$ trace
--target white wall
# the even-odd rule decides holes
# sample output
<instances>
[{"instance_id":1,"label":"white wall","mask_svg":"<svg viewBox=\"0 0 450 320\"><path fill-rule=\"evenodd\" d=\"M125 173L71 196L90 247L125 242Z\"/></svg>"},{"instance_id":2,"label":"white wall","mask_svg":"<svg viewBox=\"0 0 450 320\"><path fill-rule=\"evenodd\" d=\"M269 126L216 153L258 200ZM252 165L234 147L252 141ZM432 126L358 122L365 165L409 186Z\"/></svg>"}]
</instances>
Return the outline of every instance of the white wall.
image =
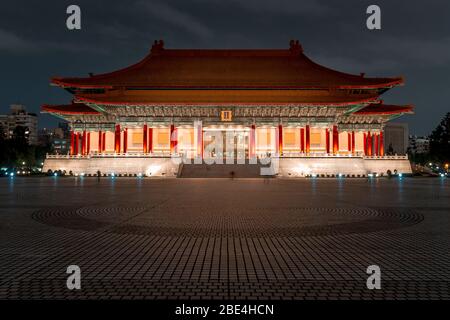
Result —
<instances>
[{"instance_id":1,"label":"white wall","mask_svg":"<svg viewBox=\"0 0 450 320\"><path fill-rule=\"evenodd\" d=\"M303 157L301 158L281 158L279 162L280 168L279 172L281 176L292 177L309 175L310 174L332 174L336 175L340 173L344 174L365 175L369 173L381 173L386 174L387 170L391 170L393 174L395 169L399 173L410 173L412 172L409 160L405 159L366 159L358 157L341 157Z\"/></svg>"},{"instance_id":2,"label":"white wall","mask_svg":"<svg viewBox=\"0 0 450 320\"><path fill-rule=\"evenodd\" d=\"M152 175L159 176L175 177L178 171L179 165L174 162L171 158L130 157L93 157L89 158L78 158L56 159L49 158L44 161L43 172L47 172L49 169L53 171L60 170L65 170L68 174L70 170L75 174L96 174L99 169L101 173L112 174L110 173L121 174L126 174L152 173Z\"/></svg>"}]
</instances>

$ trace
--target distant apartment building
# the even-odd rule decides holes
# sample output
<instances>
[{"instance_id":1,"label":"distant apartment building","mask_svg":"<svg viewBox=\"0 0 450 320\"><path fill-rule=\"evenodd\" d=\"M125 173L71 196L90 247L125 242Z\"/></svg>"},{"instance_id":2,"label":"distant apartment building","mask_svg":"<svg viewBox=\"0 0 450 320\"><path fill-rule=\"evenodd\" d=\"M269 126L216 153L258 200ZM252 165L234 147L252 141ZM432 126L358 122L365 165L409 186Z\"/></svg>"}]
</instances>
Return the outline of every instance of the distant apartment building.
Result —
<instances>
[{"instance_id":1,"label":"distant apartment building","mask_svg":"<svg viewBox=\"0 0 450 320\"><path fill-rule=\"evenodd\" d=\"M409 142L409 129L407 123L387 123L385 127L384 135L385 143L386 154L393 154L402 155L406 154L408 148Z\"/></svg>"},{"instance_id":2,"label":"distant apartment building","mask_svg":"<svg viewBox=\"0 0 450 320\"><path fill-rule=\"evenodd\" d=\"M409 138L409 152L413 154L425 154L429 152L430 146L430 140L428 136L420 136L410 135Z\"/></svg>"},{"instance_id":3,"label":"distant apartment building","mask_svg":"<svg viewBox=\"0 0 450 320\"><path fill-rule=\"evenodd\" d=\"M24 105L16 104L10 105L10 113L5 115L0 115L0 120L1 134L6 138L12 138L14 134L15 129L19 126L25 128L25 136L29 144L34 145L38 144L38 118L36 114L27 112Z\"/></svg>"},{"instance_id":4,"label":"distant apartment building","mask_svg":"<svg viewBox=\"0 0 450 320\"><path fill-rule=\"evenodd\" d=\"M70 150L69 128L67 123L60 122L57 128L53 128L47 129L48 128L43 128L39 130L38 139L40 145L51 145L52 149L55 154L67 154Z\"/></svg>"}]
</instances>

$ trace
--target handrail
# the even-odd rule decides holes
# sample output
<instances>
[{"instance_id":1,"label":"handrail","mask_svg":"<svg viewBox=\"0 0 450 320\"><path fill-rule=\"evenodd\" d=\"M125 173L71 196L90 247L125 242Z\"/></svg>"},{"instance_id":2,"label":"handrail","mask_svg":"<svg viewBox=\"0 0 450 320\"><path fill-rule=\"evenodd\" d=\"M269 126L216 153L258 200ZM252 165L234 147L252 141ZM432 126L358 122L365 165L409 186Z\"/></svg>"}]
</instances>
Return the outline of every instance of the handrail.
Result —
<instances>
[{"instance_id":1,"label":"handrail","mask_svg":"<svg viewBox=\"0 0 450 320\"><path fill-rule=\"evenodd\" d=\"M152 153L97 153L93 153L85 155L68 155L54 154L56 155L47 154L46 157L48 159L80 159L101 158L127 158L144 157L148 158L149 157L153 158L158 157L163 157L178 156L167 152L154 152Z\"/></svg>"},{"instance_id":2,"label":"handrail","mask_svg":"<svg viewBox=\"0 0 450 320\"><path fill-rule=\"evenodd\" d=\"M150 158L179 157L181 154L170 154L170 152L154 152L150 153L91 153L87 155L69 155L53 154L55 155L47 154L45 159L79 159L102 158L134 158L138 157L143 158ZM308 154L304 153L286 152L279 157L282 158L349 158L360 158L374 160L378 159L383 160L389 159L396 160L401 160L408 159L408 155L395 155L373 156L368 156L361 153L351 154L336 154L338 155L323 153L312 153ZM259 153L258 156L259 158L263 158L267 157L267 154L263 153Z\"/></svg>"}]
</instances>

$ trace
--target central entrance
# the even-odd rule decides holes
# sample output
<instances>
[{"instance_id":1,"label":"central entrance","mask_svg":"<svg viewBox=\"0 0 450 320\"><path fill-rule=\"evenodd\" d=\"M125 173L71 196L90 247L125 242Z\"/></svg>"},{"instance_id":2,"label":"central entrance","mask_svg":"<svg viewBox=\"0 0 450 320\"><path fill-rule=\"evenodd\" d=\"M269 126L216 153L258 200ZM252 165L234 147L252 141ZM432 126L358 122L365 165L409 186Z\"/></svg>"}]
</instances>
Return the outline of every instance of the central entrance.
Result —
<instances>
[{"instance_id":1,"label":"central entrance","mask_svg":"<svg viewBox=\"0 0 450 320\"><path fill-rule=\"evenodd\" d=\"M238 159L248 159L249 155L249 135L250 129L242 128L226 128L228 129L205 128L203 134L204 145L203 156L209 158Z\"/></svg>"}]
</instances>

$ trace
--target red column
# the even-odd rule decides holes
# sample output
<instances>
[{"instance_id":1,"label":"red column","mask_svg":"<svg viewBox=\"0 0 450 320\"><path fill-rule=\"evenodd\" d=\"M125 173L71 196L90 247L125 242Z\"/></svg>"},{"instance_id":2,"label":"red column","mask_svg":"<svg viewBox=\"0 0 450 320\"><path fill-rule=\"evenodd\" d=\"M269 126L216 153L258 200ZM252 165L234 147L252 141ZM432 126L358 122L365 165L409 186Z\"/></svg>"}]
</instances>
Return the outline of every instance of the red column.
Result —
<instances>
[{"instance_id":1,"label":"red column","mask_svg":"<svg viewBox=\"0 0 450 320\"><path fill-rule=\"evenodd\" d=\"M352 149L351 147L352 154L355 154L355 133L356 132L352 131L351 135L352 137L351 136L351 141Z\"/></svg>"},{"instance_id":2,"label":"red column","mask_svg":"<svg viewBox=\"0 0 450 320\"><path fill-rule=\"evenodd\" d=\"M281 124L279 124L278 127L278 154L281 155L283 151L283 128Z\"/></svg>"},{"instance_id":3,"label":"red column","mask_svg":"<svg viewBox=\"0 0 450 320\"><path fill-rule=\"evenodd\" d=\"M367 137L366 133L363 133L363 143L364 155L367 155Z\"/></svg>"},{"instance_id":4,"label":"red column","mask_svg":"<svg viewBox=\"0 0 450 320\"><path fill-rule=\"evenodd\" d=\"M87 140L86 153L89 154L90 152L90 132L88 132L87 135Z\"/></svg>"},{"instance_id":5,"label":"red column","mask_svg":"<svg viewBox=\"0 0 450 320\"><path fill-rule=\"evenodd\" d=\"M106 149L106 132L103 132L102 135L102 151L103 153Z\"/></svg>"},{"instance_id":6,"label":"red column","mask_svg":"<svg viewBox=\"0 0 450 320\"><path fill-rule=\"evenodd\" d=\"M146 153L148 152L148 143L147 134L148 130L146 129L148 129L147 124L144 124L143 129L143 152Z\"/></svg>"},{"instance_id":7,"label":"red column","mask_svg":"<svg viewBox=\"0 0 450 320\"><path fill-rule=\"evenodd\" d=\"M102 149L102 133L101 129L98 133L98 152L101 153Z\"/></svg>"},{"instance_id":8,"label":"red column","mask_svg":"<svg viewBox=\"0 0 450 320\"><path fill-rule=\"evenodd\" d=\"M380 156L384 156L384 144L383 131L380 131L380 138L379 149L380 147L379 154Z\"/></svg>"},{"instance_id":9,"label":"red column","mask_svg":"<svg viewBox=\"0 0 450 320\"><path fill-rule=\"evenodd\" d=\"M255 142L256 139L255 138L256 127L255 124L252 124L251 127L249 140L250 144L249 149L249 158L253 158L254 157L256 153Z\"/></svg>"},{"instance_id":10,"label":"red column","mask_svg":"<svg viewBox=\"0 0 450 320\"><path fill-rule=\"evenodd\" d=\"M336 125L334 125L333 128L333 154L337 154L339 149L339 135L338 130Z\"/></svg>"},{"instance_id":11,"label":"red column","mask_svg":"<svg viewBox=\"0 0 450 320\"><path fill-rule=\"evenodd\" d=\"M85 153L85 146L86 142L85 144L86 138L86 132L84 129L81 137L82 140L81 145L81 154L84 155Z\"/></svg>"},{"instance_id":12,"label":"red column","mask_svg":"<svg viewBox=\"0 0 450 320\"><path fill-rule=\"evenodd\" d=\"M175 126L172 123L170 126L170 153L172 154L176 152L177 146L177 135Z\"/></svg>"},{"instance_id":13,"label":"red column","mask_svg":"<svg viewBox=\"0 0 450 320\"><path fill-rule=\"evenodd\" d=\"M330 137L329 130L330 129L326 128L326 153L329 154L330 152Z\"/></svg>"},{"instance_id":14,"label":"red column","mask_svg":"<svg viewBox=\"0 0 450 320\"><path fill-rule=\"evenodd\" d=\"M374 152L373 152L375 156L378 156L378 144L379 146L378 141L379 137L378 134L374 134L373 136L374 140Z\"/></svg>"},{"instance_id":15,"label":"red column","mask_svg":"<svg viewBox=\"0 0 450 320\"><path fill-rule=\"evenodd\" d=\"M153 128L149 128L148 131L148 152L152 153L153 151Z\"/></svg>"},{"instance_id":16,"label":"red column","mask_svg":"<svg viewBox=\"0 0 450 320\"><path fill-rule=\"evenodd\" d=\"M349 132L347 132L348 136L348 151L351 152L352 150L352 142L351 133Z\"/></svg>"},{"instance_id":17,"label":"red column","mask_svg":"<svg viewBox=\"0 0 450 320\"><path fill-rule=\"evenodd\" d=\"M174 152L177 153L178 153L178 128L176 127L174 127Z\"/></svg>"},{"instance_id":18,"label":"red column","mask_svg":"<svg viewBox=\"0 0 450 320\"><path fill-rule=\"evenodd\" d=\"M305 152L305 145L304 140L305 132L304 128L301 128L300 131L300 150L301 152Z\"/></svg>"},{"instance_id":19,"label":"red column","mask_svg":"<svg viewBox=\"0 0 450 320\"><path fill-rule=\"evenodd\" d=\"M195 127L197 131L196 133L197 135L197 144L196 149L197 157L202 157L203 159L203 131L202 126L201 124L197 125L196 123Z\"/></svg>"},{"instance_id":20,"label":"red column","mask_svg":"<svg viewBox=\"0 0 450 320\"><path fill-rule=\"evenodd\" d=\"M310 152L310 126L308 125L306 125L305 130L306 149L306 154L309 154Z\"/></svg>"},{"instance_id":21,"label":"red column","mask_svg":"<svg viewBox=\"0 0 450 320\"><path fill-rule=\"evenodd\" d=\"M372 156L372 137L370 131L367 134L367 154L368 156Z\"/></svg>"},{"instance_id":22,"label":"red column","mask_svg":"<svg viewBox=\"0 0 450 320\"><path fill-rule=\"evenodd\" d=\"M73 155L74 153L74 133L72 130L70 133L70 155Z\"/></svg>"},{"instance_id":23,"label":"red column","mask_svg":"<svg viewBox=\"0 0 450 320\"><path fill-rule=\"evenodd\" d=\"M204 131L202 127L201 132L201 157L203 160L204 154L204 141L203 136L204 138Z\"/></svg>"},{"instance_id":24,"label":"red column","mask_svg":"<svg viewBox=\"0 0 450 320\"><path fill-rule=\"evenodd\" d=\"M126 127L123 132L123 152L126 153L127 153L128 136L128 131Z\"/></svg>"},{"instance_id":25,"label":"red column","mask_svg":"<svg viewBox=\"0 0 450 320\"><path fill-rule=\"evenodd\" d=\"M115 151L116 153L120 153L120 124L117 124L115 128Z\"/></svg>"},{"instance_id":26,"label":"red column","mask_svg":"<svg viewBox=\"0 0 450 320\"><path fill-rule=\"evenodd\" d=\"M87 153L87 132L85 129L83 133L84 150L83 154L86 155Z\"/></svg>"},{"instance_id":27,"label":"red column","mask_svg":"<svg viewBox=\"0 0 450 320\"><path fill-rule=\"evenodd\" d=\"M76 134L75 152L75 154L78 155L79 153L79 146L80 138L80 134L78 131Z\"/></svg>"}]
</instances>

